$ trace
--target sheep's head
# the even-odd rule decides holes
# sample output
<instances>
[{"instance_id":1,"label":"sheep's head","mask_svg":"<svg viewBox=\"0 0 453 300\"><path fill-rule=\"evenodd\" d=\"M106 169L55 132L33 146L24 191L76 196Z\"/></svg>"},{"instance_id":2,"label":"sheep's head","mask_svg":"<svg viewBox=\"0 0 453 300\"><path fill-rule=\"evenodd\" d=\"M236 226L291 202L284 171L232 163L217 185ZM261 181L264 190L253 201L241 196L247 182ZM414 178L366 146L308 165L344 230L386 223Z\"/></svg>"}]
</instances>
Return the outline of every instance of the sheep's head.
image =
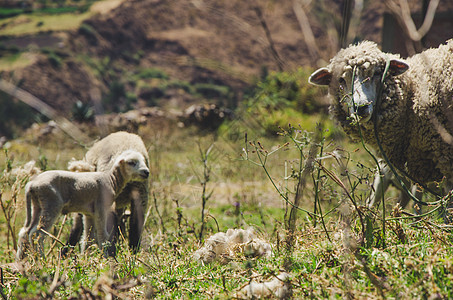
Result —
<instances>
[{"instance_id":1,"label":"sheep's head","mask_svg":"<svg viewBox=\"0 0 453 300\"><path fill-rule=\"evenodd\" d=\"M149 170L146 164L146 160L142 154L136 151L132 150L128 150L123 152L118 156L117 160L117 164L119 164L123 173L123 176L132 181L143 181L147 179L149 175Z\"/></svg>"},{"instance_id":2,"label":"sheep's head","mask_svg":"<svg viewBox=\"0 0 453 300\"><path fill-rule=\"evenodd\" d=\"M364 42L357 45L351 46L340 51L331 61L327 67L316 70L309 78L309 83L317 85L324 85L329 86L329 92L334 98L333 106L337 109L341 109L344 115L348 116L351 120L364 124L370 121L376 106L376 103L383 74L386 66L387 58L387 54L380 51L375 43L369 42ZM404 73L409 67L405 62L392 55L389 60L389 66L386 76L396 76Z\"/></svg>"}]
</instances>

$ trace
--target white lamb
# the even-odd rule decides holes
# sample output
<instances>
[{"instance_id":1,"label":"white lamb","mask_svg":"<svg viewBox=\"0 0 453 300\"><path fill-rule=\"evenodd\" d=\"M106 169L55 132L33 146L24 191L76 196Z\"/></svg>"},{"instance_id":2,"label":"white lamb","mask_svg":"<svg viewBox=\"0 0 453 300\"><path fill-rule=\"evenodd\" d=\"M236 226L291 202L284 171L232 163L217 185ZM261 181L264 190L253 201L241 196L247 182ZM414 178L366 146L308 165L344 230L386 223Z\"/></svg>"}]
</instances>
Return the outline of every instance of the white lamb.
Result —
<instances>
[{"instance_id":1,"label":"white lamb","mask_svg":"<svg viewBox=\"0 0 453 300\"><path fill-rule=\"evenodd\" d=\"M121 192L130 181L145 181L149 175L149 170L146 165L144 156L137 151L129 150L119 155L111 169L104 172L84 172L80 173L58 170L48 171L39 175L25 186L27 211L25 224L19 234L17 256L18 261L23 258L27 240L33 245L33 234L38 234L39 253L43 254L43 241L45 234L41 229L48 232L56 220L60 215L75 212L79 212L94 220L94 227L96 240L100 248L104 250L104 256L114 256L116 251L114 241L116 226L115 203L115 196Z\"/></svg>"}]
</instances>

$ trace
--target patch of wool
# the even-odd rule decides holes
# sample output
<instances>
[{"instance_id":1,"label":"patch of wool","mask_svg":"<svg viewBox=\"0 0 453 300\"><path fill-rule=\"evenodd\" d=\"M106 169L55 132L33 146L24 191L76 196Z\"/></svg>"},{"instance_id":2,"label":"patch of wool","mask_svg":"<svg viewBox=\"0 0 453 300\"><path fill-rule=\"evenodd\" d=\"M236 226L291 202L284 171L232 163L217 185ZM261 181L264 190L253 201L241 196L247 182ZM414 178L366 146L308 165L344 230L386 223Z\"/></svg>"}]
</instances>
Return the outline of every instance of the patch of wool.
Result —
<instances>
[{"instance_id":1,"label":"patch of wool","mask_svg":"<svg viewBox=\"0 0 453 300\"><path fill-rule=\"evenodd\" d=\"M269 281L261 283L253 281L251 282L240 290L237 295L237 298L242 299L248 299L273 298L284 299L289 298L291 293L290 284L290 277L288 273L280 273L278 276Z\"/></svg>"},{"instance_id":2,"label":"patch of wool","mask_svg":"<svg viewBox=\"0 0 453 300\"><path fill-rule=\"evenodd\" d=\"M246 230L242 229L228 229L226 233L222 232L217 233L208 238L202 248L196 251L193 256L195 260L204 263L210 263L218 260L221 263L227 263L234 258L238 256L238 254L242 254L248 257L270 257L272 253L271 245L264 240L256 236L253 229L251 228Z\"/></svg>"},{"instance_id":3,"label":"patch of wool","mask_svg":"<svg viewBox=\"0 0 453 300\"><path fill-rule=\"evenodd\" d=\"M75 160L74 158L69 162L68 163L68 170L74 172L94 172L96 167L82 160Z\"/></svg>"}]
</instances>

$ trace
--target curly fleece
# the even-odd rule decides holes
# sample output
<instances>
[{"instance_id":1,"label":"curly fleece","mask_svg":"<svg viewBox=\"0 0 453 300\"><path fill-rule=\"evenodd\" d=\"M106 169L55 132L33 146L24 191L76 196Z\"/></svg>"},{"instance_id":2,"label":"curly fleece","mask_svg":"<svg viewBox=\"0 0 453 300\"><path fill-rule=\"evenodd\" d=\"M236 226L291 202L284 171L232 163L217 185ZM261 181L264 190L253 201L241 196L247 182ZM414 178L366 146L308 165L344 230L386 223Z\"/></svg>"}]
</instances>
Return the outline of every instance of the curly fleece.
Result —
<instances>
[{"instance_id":1,"label":"curly fleece","mask_svg":"<svg viewBox=\"0 0 453 300\"><path fill-rule=\"evenodd\" d=\"M371 77L375 75L382 75L387 59L397 59L405 62L409 67L408 71L398 76L388 75L384 82L380 108L377 112L378 135L382 146L392 164L401 170L405 170L412 178L421 183L440 181L445 175L450 185L453 181L453 40L449 40L446 44L430 49L406 59L401 59L397 55L385 53L378 49L376 44L368 41L340 50L327 67L332 76L329 86L329 93L332 98L330 112L339 123L347 134L356 139L360 139L357 125L351 123L349 116L341 102L346 92L341 90L339 81L340 77L352 77L353 68ZM377 144L374 132L373 120L360 125L364 141L377 149Z\"/></svg>"}]
</instances>

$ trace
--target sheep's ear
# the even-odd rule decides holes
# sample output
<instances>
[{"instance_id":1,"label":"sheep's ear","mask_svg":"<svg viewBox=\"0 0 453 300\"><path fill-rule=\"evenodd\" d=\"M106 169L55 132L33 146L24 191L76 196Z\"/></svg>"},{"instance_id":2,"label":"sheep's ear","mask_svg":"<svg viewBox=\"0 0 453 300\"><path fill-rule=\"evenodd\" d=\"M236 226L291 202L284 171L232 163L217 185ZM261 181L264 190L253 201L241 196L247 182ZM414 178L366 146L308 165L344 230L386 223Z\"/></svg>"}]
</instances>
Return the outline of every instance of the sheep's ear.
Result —
<instances>
[{"instance_id":1,"label":"sheep's ear","mask_svg":"<svg viewBox=\"0 0 453 300\"><path fill-rule=\"evenodd\" d=\"M332 73L326 68L321 68L312 73L308 80L309 83L316 85L329 85L331 81L332 77Z\"/></svg>"},{"instance_id":2,"label":"sheep's ear","mask_svg":"<svg viewBox=\"0 0 453 300\"><path fill-rule=\"evenodd\" d=\"M390 60L390 63L389 70L393 76L401 75L409 69L409 66L404 62L400 60L392 59L394 60Z\"/></svg>"}]
</instances>

